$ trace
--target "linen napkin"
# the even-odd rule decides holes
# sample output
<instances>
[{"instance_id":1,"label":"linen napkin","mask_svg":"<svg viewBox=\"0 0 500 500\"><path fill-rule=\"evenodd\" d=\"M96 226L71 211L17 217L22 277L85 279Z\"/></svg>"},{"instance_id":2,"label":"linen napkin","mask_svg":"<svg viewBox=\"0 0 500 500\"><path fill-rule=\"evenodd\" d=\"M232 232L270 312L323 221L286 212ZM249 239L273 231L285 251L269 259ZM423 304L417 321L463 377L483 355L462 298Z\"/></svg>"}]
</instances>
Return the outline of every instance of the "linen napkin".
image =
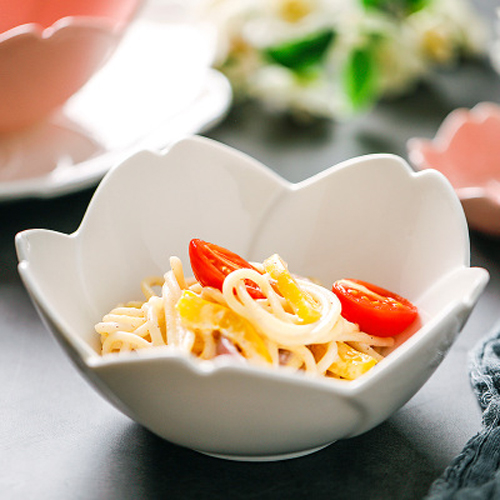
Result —
<instances>
[{"instance_id":1,"label":"linen napkin","mask_svg":"<svg viewBox=\"0 0 500 500\"><path fill-rule=\"evenodd\" d=\"M500 499L500 323L495 326L492 333L488 335L476 345L470 353L469 362L469 375L472 386L482 411L482 429L467 442L462 451L451 463L440 478L433 483L425 500L479 500Z\"/></svg>"}]
</instances>

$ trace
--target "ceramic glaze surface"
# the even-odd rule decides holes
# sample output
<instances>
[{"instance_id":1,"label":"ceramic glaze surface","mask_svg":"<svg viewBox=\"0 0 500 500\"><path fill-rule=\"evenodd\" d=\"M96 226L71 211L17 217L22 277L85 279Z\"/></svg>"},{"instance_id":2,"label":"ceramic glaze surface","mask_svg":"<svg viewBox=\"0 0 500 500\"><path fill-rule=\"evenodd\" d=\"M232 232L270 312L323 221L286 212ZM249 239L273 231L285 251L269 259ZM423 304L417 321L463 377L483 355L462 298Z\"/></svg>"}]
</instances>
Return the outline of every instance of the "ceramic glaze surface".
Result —
<instances>
[{"instance_id":1,"label":"ceramic glaze surface","mask_svg":"<svg viewBox=\"0 0 500 500\"><path fill-rule=\"evenodd\" d=\"M436 171L414 172L398 156L382 155L354 158L298 184L289 183L250 157L210 140L195 137L178 142L163 156L144 150L110 171L101 183L78 230L70 235L35 229L20 233L16 239L20 274L48 327L84 376L108 400L127 415L168 441L210 454L238 460L276 460L312 452L336 440L363 433L382 422L414 395L437 367L467 319L489 277L484 269L469 267L469 246L466 220L456 194L443 176ZM337 278L348 276L362 278L406 296L420 308L422 326L399 337L392 352L368 373L354 382L318 378L284 370L256 368L226 358L200 362L164 349L153 349L129 355L102 357L99 353L99 340L93 326L114 304L140 297L139 283L145 276L165 273L170 255L177 255L188 267L187 246L193 236L216 242L251 260L260 260L278 251L296 273L319 278L326 286Z\"/></svg>"}]
</instances>

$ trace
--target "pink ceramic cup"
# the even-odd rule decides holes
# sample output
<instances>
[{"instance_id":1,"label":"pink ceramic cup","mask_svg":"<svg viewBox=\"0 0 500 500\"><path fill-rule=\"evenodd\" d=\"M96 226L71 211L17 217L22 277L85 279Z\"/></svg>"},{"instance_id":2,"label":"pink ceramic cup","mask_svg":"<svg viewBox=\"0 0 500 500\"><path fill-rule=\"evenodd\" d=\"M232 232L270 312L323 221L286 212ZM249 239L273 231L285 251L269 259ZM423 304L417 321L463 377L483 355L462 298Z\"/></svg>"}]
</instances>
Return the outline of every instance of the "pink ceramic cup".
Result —
<instances>
[{"instance_id":1,"label":"pink ceramic cup","mask_svg":"<svg viewBox=\"0 0 500 500\"><path fill-rule=\"evenodd\" d=\"M433 139L412 138L407 144L410 162L418 169L434 168L445 175L453 186L463 206L470 228L495 236L500 237L500 105L489 102L481 102L471 109L459 108L450 113L442 123Z\"/></svg>"},{"instance_id":2,"label":"pink ceramic cup","mask_svg":"<svg viewBox=\"0 0 500 500\"><path fill-rule=\"evenodd\" d=\"M103 64L117 46L125 29L136 13L143 0L0 0L0 98L0 133L14 131L39 121L64 104Z\"/></svg>"}]
</instances>

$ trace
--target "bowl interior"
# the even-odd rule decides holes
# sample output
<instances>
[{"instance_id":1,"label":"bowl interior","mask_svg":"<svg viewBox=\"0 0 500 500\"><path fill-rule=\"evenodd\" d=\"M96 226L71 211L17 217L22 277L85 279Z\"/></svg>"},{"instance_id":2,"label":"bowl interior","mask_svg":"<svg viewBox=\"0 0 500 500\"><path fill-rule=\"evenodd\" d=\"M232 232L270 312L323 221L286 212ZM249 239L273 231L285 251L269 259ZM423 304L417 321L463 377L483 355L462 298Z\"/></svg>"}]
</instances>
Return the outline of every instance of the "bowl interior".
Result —
<instances>
[{"instance_id":1,"label":"bowl interior","mask_svg":"<svg viewBox=\"0 0 500 500\"><path fill-rule=\"evenodd\" d=\"M299 184L289 184L252 159L213 142L196 138L179 142L165 157L143 151L109 173L101 184L77 233L69 236L41 231L30 235L29 267L46 307L54 313L59 324L75 339L84 357L95 356L100 348L92 326L117 303L141 298L140 281L147 276L164 274L169 268L169 256L176 255L184 262L186 274L190 274L187 246L191 238L198 237L227 247L251 260L261 261L276 251L284 258L293 272L318 279L326 286L343 277L360 278L396 292L424 306L424 318L438 314L448 301L458 300L466 287L440 287L443 278L468 265L468 236L461 206L448 182L437 172L427 171L416 174L399 158L383 155L353 159ZM444 289L447 293L439 300L435 300ZM73 293L66 294L69 285Z\"/></svg>"},{"instance_id":2,"label":"bowl interior","mask_svg":"<svg viewBox=\"0 0 500 500\"><path fill-rule=\"evenodd\" d=\"M132 15L137 7L138 0L52 0L48 1L40 0L0 0L0 33L4 32L25 24L35 24L44 29L49 27L62 18L75 17L93 18L108 22L112 26L119 25L127 21Z\"/></svg>"}]
</instances>

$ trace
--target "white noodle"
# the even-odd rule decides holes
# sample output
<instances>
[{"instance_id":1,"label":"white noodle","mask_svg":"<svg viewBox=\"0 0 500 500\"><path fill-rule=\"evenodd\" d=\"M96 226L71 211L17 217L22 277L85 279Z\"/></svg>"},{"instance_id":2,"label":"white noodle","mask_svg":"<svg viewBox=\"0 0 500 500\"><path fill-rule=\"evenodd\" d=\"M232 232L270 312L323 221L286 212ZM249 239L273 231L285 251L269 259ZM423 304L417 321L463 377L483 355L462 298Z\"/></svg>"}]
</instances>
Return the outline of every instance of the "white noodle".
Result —
<instances>
[{"instance_id":1,"label":"white noodle","mask_svg":"<svg viewBox=\"0 0 500 500\"><path fill-rule=\"evenodd\" d=\"M178 313L175 307L182 294L182 290L175 276L173 271L169 271L164 275L165 281L162 288L165 314L165 320L167 327L167 344L177 347L185 351L190 352L194 343L195 339L194 333L186 329L182 324Z\"/></svg>"},{"instance_id":2,"label":"white noodle","mask_svg":"<svg viewBox=\"0 0 500 500\"><path fill-rule=\"evenodd\" d=\"M382 355L374 349L369 345L361 342L352 342L348 341L346 343L355 349L374 358L378 361L384 359L384 356Z\"/></svg>"},{"instance_id":3,"label":"white noodle","mask_svg":"<svg viewBox=\"0 0 500 500\"><path fill-rule=\"evenodd\" d=\"M268 299L275 293L266 277L251 269L240 269L233 272L226 277L223 284L223 295L229 307L255 325L271 339L284 346L295 346L329 342L335 330L335 326L340 316L341 307L338 299L335 294L327 289L305 281L298 281L301 288L308 293L317 304L321 315L319 320L310 324L293 323L281 317L277 317L267 310L260 306L258 302L251 297L246 288L245 280L250 280L256 283Z\"/></svg>"},{"instance_id":4,"label":"white noodle","mask_svg":"<svg viewBox=\"0 0 500 500\"><path fill-rule=\"evenodd\" d=\"M324 374L333 363L337 360L338 356L338 349L336 341L332 341L327 344L327 350L317 364L317 369L320 374Z\"/></svg>"},{"instance_id":5,"label":"white noodle","mask_svg":"<svg viewBox=\"0 0 500 500\"><path fill-rule=\"evenodd\" d=\"M138 336L133 333L120 331L122 332L116 332L109 335L104 342L102 348L104 352L111 352L113 349L115 344L126 343L129 345L129 349L132 348L138 349L139 348L149 347L150 343Z\"/></svg>"},{"instance_id":6,"label":"white noodle","mask_svg":"<svg viewBox=\"0 0 500 500\"><path fill-rule=\"evenodd\" d=\"M143 306L145 312L146 322L146 327L151 337L151 341L154 346L166 345L163 335L160 328L160 324L159 317L163 312L162 307L163 303L161 298L156 296L152 296Z\"/></svg>"}]
</instances>

